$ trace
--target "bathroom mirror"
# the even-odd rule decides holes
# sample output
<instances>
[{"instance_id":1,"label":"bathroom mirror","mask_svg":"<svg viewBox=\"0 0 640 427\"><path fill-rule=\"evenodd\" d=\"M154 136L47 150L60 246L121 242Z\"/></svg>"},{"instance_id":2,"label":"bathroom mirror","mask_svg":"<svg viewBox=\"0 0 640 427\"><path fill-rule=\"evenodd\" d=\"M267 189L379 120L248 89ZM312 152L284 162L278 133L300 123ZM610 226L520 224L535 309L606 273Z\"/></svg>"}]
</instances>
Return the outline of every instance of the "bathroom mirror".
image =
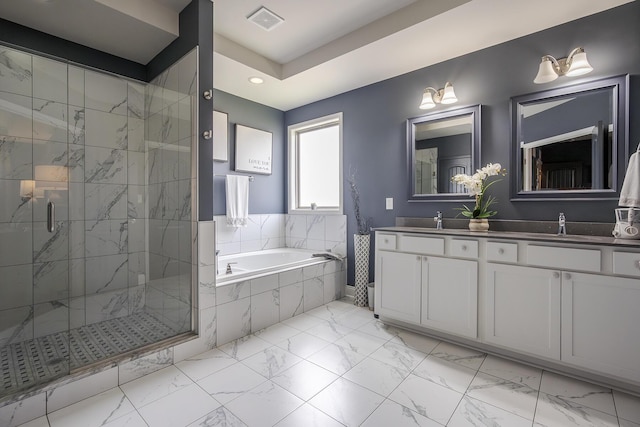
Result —
<instances>
[{"instance_id":1,"label":"bathroom mirror","mask_svg":"<svg viewBox=\"0 0 640 427\"><path fill-rule=\"evenodd\" d=\"M450 180L454 175L462 173L469 174L479 168L480 156L480 105L416 117L407 121L407 134L409 185L409 199L414 201L423 200L466 199L465 189L460 185L454 183Z\"/></svg>"},{"instance_id":2,"label":"bathroom mirror","mask_svg":"<svg viewBox=\"0 0 640 427\"><path fill-rule=\"evenodd\" d=\"M626 126L626 95L629 77L621 76L512 98L512 135L513 159L516 171L513 190L514 199L547 198L593 198L614 197L618 191L624 175L628 151Z\"/></svg>"}]
</instances>

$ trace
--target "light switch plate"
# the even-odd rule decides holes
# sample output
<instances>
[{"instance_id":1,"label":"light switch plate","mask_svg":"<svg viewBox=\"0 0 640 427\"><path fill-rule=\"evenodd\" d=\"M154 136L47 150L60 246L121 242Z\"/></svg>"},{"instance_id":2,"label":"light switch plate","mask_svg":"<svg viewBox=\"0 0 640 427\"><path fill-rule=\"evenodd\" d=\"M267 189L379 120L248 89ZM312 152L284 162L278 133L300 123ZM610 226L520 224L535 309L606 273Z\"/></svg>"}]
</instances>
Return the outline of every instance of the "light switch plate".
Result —
<instances>
[{"instance_id":1,"label":"light switch plate","mask_svg":"<svg viewBox=\"0 0 640 427\"><path fill-rule=\"evenodd\" d=\"M386 198L386 210L393 210L393 198Z\"/></svg>"}]
</instances>

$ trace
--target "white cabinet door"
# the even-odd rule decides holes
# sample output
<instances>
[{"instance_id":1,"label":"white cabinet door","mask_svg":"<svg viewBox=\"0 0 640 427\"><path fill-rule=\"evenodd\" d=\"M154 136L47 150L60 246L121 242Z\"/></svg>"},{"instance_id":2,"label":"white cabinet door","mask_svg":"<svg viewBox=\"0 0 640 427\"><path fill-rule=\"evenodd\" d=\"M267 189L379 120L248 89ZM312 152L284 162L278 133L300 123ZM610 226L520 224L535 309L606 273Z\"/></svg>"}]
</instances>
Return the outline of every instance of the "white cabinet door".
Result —
<instances>
[{"instance_id":1,"label":"white cabinet door","mask_svg":"<svg viewBox=\"0 0 640 427\"><path fill-rule=\"evenodd\" d=\"M640 382L640 281L636 279L620 278L591 274L563 273L562 284L562 360L582 367L617 376L624 379Z\"/></svg>"},{"instance_id":2,"label":"white cabinet door","mask_svg":"<svg viewBox=\"0 0 640 427\"><path fill-rule=\"evenodd\" d=\"M421 325L471 338L477 338L477 262L473 261L434 257L424 257L422 267L422 302Z\"/></svg>"},{"instance_id":3,"label":"white cabinet door","mask_svg":"<svg viewBox=\"0 0 640 427\"><path fill-rule=\"evenodd\" d=\"M374 300L376 313L380 315L385 316L399 320L418 324L420 320L421 270L421 256L403 253L378 251L376 259L375 274L375 296Z\"/></svg>"},{"instance_id":4,"label":"white cabinet door","mask_svg":"<svg viewBox=\"0 0 640 427\"><path fill-rule=\"evenodd\" d=\"M545 269L487 263L487 274L485 306L485 329L484 338L486 342L549 358L560 359L560 287L561 280L559 272Z\"/></svg>"}]
</instances>

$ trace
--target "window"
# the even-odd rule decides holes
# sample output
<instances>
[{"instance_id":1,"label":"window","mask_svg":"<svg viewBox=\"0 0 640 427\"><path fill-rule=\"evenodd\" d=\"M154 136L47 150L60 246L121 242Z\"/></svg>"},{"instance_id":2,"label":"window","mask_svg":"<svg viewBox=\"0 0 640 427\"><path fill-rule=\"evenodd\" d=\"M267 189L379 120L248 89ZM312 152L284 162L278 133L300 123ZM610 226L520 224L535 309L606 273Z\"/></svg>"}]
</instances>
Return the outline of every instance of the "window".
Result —
<instances>
[{"instance_id":1,"label":"window","mask_svg":"<svg viewBox=\"0 0 640 427\"><path fill-rule=\"evenodd\" d=\"M289 146L288 156L289 162L289 213L342 213L342 112L332 115L289 126L288 130Z\"/></svg>"}]
</instances>

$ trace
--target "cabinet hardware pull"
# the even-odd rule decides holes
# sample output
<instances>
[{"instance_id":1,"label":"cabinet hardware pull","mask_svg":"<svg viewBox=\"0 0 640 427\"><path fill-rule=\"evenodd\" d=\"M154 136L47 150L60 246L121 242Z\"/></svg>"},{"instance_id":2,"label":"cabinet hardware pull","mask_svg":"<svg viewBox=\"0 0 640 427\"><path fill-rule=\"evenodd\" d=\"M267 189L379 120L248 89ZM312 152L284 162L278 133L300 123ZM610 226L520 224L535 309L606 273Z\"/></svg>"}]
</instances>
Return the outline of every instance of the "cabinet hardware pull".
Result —
<instances>
[{"instance_id":1,"label":"cabinet hardware pull","mask_svg":"<svg viewBox=\"0 0 640 427\"><path fill-rule=\"evenodd\" d=\"M502 255L505 252L503 248L499 248L498 250L498 254Z\"/></svg>"},{"instance_id":2,"label":"cabinet hardware pull","mask_svg":"<svg viewBox=\"0 0 640 427\"><path fill-rule=\"evenodd\" d=\"M571 274L567 273L565 273L565 279L570 280L572 278Z\"/></svg>"},{"instance_id":3,"label":"cabinet hardware pull","mask_svg":"<svg viewBox=\"0 0 640 427\"><path fill-rule=\"evenodd\" d=\"M389 243L389 239L384 239L384 243Z\"/></svg>"},{"instance_id":4,"label":"cabinet hardware pull","mask_svg":"<svg viewBox=\"0 0 640 427\"><path fill-rule=\"evenodd\" d=\"M636 268L640 269L640 260L639 260L635 262Z\"/></svg>"},{"instance_id":5,"label":"cabinet hardware pull","mask_svg":"<svg viewBox=\"0 0 640 427\"><path fill-rule=\"evenodd\" d=\"M465 245L462 246L462 251L466 251L467 250L467 246Z\"/></svg>"},{"instance_id":6,"label":"cabinet hardware pull","mask_svg":"<svg viewBox=\"0 0 640 427\"><path fill-rule=\"evenodd\" d=\"M553 275L553 277L557 279L558 278L560 277L560 273L556 272L554 272Z\"/></svg>"},{"instance_id":7,"label":"cabinet hardware pull","mask_svg":"<svg viewBox=\"0 0 640 427\"><path fill-rule=\"evenodd\" d=\"M53 202L49 202L47 205L47 231L51 233L55 232L55 206Z\"/></svg>"},{"instance_id":8,"label":"cabinet hardware pull","mask_svg":"<svg viewBox=\"0 0 640 427\"><path fill-rule=\"evenodd\" d=\"M427 257L425 257L417 256L417 260L427 261Z\"/></svg>"}]
</instances>

